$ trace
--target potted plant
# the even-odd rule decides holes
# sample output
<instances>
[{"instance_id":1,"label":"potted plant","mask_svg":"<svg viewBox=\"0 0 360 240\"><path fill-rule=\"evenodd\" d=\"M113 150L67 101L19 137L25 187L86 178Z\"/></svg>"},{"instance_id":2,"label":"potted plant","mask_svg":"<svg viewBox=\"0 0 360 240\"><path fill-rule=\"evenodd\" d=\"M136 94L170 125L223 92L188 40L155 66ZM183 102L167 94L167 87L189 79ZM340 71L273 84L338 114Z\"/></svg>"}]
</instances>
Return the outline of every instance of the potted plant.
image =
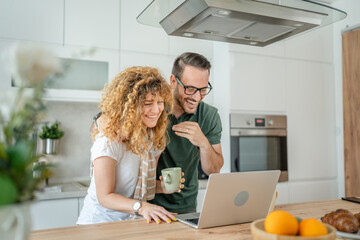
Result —
<instances>
[{"instance_id":1,"label":"potted plant","mask_svg":"<svg viewBox=\"0 0 360 240\"><path fill-rule=\"evenodd\" d=\"M43 153L48 154L56 154L57 150L58 142L59 139L63 137L64 133L64 131L59 128L59 124L57 121L49 126L45 124L42 128L42 132L38 135L43 141Z\"/></svg>"},{"instance_id":2,"label":"potted plant","mask_svg":"<svg viewBox=\"0 0 360 240\"><path fill-rule=\"evenodd\" d=\"M37 155L34 146L35 143L32 135L35 128L46 112L46 107L42 97L44 92L44 80L48 77L60 72L60 65L57 58L44 49L36 46L28 45L17 45L12 53L13 72L12 73L13 79L17 88L0 94L0 193L0 233L1 239L27 239L30 231L31 219L29 209L29 205L34 199L34 192L39 184L51 174L47 164L38 164L42 155Z\"/></svg>"}]
</instances>

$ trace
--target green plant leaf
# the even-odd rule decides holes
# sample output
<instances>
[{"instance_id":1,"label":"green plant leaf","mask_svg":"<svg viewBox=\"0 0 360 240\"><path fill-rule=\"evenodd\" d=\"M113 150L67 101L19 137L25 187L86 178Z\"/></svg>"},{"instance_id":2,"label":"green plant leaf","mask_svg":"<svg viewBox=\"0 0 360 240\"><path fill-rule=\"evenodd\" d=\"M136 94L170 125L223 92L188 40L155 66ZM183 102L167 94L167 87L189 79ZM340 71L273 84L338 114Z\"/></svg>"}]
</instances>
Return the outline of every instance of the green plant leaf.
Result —
<instances>
[{"instance_id":1,"label":"green plant leaf","mask_svg":"<svg viewBox=\"0 0 360 240\"><path fill-rule=\"evenodd\" d=\"M49 138L50 139L59 139L63 137L64 135L64 131L63 131L59 128L58 123L53 123L50 127L45 125L45 126L42 127L42 131L39 135L40 138L43 139Z\"/></svg>"},{"instance_id":2,"label":"green plant leaf","mask_svg":"<svg viewBox=\"0 0 360 240\"><path fill-rule=\"evenodd\" d=\"M18 191L15 185L9 177L5 176L0 174L0 187L1 191L0 198L0 206L10 204L15 202L18 196Z\"/></svg>"},{"instance_id":3,"label":"green plant leaf","mask_svg":"<svg viewBox=\"0 0 360 240\"><path fill-rule=\"evenodd\" d=\"M0 159L6 159L7 157L6 156L5 147L5 143L4 142L0 142Z\"/></svg>"},{"instance_id":4,"label":"green plant leaf","mask_svg":"<svg viewBox=\"0 0 360 240\"><path fill-rule=\"evenodd\" d=\"M20 171L27 168L27 166L31 163L32 155L32 150L33 146L32 141L21 140L14 145L9 147L7 150L7 154L11 163L15 170Z\"/></svg>"}]
</instances>

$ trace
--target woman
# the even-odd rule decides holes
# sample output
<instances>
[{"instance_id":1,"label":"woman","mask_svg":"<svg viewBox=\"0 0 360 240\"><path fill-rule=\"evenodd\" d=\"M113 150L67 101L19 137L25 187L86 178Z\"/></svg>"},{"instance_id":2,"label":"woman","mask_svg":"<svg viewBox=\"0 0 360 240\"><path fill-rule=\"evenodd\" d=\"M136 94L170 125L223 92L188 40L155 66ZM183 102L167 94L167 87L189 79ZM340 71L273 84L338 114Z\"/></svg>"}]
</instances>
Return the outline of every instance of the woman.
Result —
<instances>
[{"instance_id":1,"label":"woman","mask_svg":"<svg viewBox=\"0 0 360 240\"><path fill-rule=\"evenodd\" d=\"M168 115L172 112L173 102L170 86L156 69L148 67L133 67L127 69L116 76L104 89L100 106L102 114L101 119L101 133L95 128L92 132L94 142L91 151L91 160L93 168L93 174L83 208L76 224L85 224L124 220L131 218L131 214L142 216L150 223L152 219L159 224L162 220L169 223L176 218L162 207L145 202L154 198L155 191L160 188L164 192L163 184L156 186L156 158L166 146L166 130L168 123Z\"/></svg>"}]
</instances>

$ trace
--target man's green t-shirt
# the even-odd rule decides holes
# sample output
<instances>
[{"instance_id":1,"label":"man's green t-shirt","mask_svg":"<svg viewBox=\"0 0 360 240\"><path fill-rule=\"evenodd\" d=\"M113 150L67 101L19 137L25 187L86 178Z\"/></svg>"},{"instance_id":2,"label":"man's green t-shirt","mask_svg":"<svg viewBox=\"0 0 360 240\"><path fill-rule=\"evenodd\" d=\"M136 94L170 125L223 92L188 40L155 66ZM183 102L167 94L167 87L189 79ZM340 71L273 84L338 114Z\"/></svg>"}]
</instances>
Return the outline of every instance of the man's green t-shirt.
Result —
<instances>
[{"instance_id":1,"label":"man's green t-shirt","mask_svg":"<svg viewBox=\"0 0 360 240\"><path fill-rule=\"evenodd\" d=\"M217 109L201 101L194 114L189 114L185 113L177 119L173 114L170 118L171 122L168 128L169 142L164 151L160 156L157 168L157 179L161 174L161 170L165 168L174 167L181 167L185 180L184 187L180 193L168 194L156 194L154 199L149 202L162 206L171 212L178 213L184 213L196 211L198 187L198 172L197 168L200 160L200 149L194 145L187 139L176 135L172 129L172 126L185 121L192 121L198 123L203 133L212 145L220 143L222 128L220 117Z\"/></svg>"}]
</instances>

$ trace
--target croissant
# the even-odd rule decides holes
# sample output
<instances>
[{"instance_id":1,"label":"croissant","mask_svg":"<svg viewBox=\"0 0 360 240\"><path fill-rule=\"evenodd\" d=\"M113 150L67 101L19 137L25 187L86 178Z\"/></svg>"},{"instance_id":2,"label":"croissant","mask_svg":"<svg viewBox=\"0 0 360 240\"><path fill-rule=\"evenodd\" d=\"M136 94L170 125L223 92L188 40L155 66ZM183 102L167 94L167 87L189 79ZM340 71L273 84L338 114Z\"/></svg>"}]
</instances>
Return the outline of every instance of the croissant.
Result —
<instances>
[{"instance_id":1,"label":"croissant","mask_svg":"<svg viewBox=\"0 0 360 240\"><path fill-rule=\"evenodd\" d=\"M359 222L360 224L360 212L355 214L354 213L355 219L356 217Z\"/></svg>"},{"instance_id":2,"label":"croissant","mask_svg":"<svg viewBox=\"0 0 360 240\"><path fill-rule=\"evenodd\" d=\"M327 223L333 226L338 230L344 232L353 233L357 233L359 230L359 221L352 213L347 210L343 209L336 209L338 210L326 214L321 218L322 222ZM360 217L360 212L359 215Z\"/></svg>"}]
</instances>

